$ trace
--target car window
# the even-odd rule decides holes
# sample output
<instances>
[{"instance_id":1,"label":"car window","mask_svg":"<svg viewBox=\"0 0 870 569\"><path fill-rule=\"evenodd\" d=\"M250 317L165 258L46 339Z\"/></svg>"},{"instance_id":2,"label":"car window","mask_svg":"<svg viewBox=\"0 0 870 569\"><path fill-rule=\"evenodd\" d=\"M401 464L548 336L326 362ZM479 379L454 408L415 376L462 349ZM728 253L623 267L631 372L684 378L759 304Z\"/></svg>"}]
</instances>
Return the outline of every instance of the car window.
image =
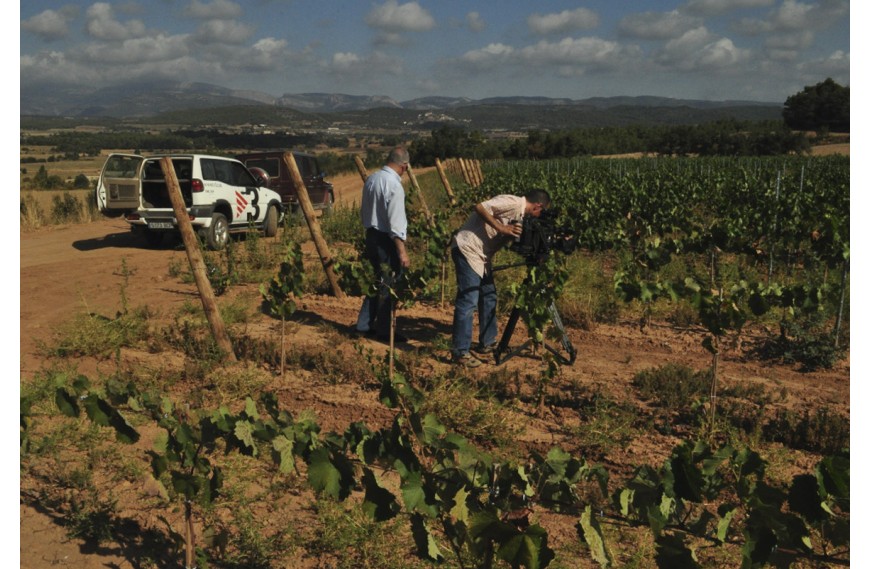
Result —
<instances>
[{"instance_id":1,"label":"car window","mask_svg":"<svg viewBox=\"0 0 870 569\"><path fill-rule=\"evenodd\" d=\"M315 173L312 167L311 160L309 157L296 155L295 158L301 177L305 179L312 177Z\"/></svg>"},{"instance_id":2,"label":"car window","mask_svg":"<svg viewBox=\"0 0 870 569\"><path fill-rule=\"evenodd\" d=\"M228 162L231 168L231 179L233 180L233 184L237 186L245 186L247 187L256 186L256 181L244 165L238 162Z\"/></svg>"},{"instance_id":3,"label":"car window","mask_svg":"<svg viewBox=\"0 0 870 569\"><path fill-rule=\"evenodd\" d=\"M246 166L249 168L254 168L254 167L263 169L270 177L278 177L280 174L280 163L278 158L253 158L245 161Z\"/></svg>"},{"instance_id":4,"label":"car window","mask_svg":"<svg viewBox=\"0 0 870 569\"><path fill-rule=\"evenodd\" d=\"M228 161L222 160L204 158L200 161L202 162L203 178L210 181L218 181L227 184L234 185L234 173L232 167L234 163Z\"/></svg>"},{"instance_id":5,"label":"car window","mask_svg":"<svg viewBox=\"0 0 870 569\"><path fill-rule=\"evenodd\" d=\"M108 159L104 168L104 175L108 177L121 178L131 178L135 177L140 163L143 161L141 157L113 155Z\"/></svg>"}]
</instances>

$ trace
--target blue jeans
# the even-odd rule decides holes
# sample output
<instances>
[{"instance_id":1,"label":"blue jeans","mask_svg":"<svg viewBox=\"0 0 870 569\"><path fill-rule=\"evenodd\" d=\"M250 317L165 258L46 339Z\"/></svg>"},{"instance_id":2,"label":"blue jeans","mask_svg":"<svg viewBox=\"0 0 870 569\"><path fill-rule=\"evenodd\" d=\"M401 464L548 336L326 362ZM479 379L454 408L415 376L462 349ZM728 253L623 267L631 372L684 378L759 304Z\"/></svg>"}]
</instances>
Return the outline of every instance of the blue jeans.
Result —
<instances>
[{"instance_id":1,"label":"blue jeans","mask_svg":"<svg viewBox=\"0 0 870 569\"><path fill-rule=\"evenodd\" d=\"M496 317L496 304L497 298L494 280L491 271L485 272L483 277L478 276L458 248L454 247L451 252L457 279L457 292L454 309L452 341L451 351L456 358L469 352L471 346L474 312L478 313L479 341L481 346L488 346L495 343L497 334Z\"/></svg>"},{"instance_id":2,"label":"blue jeans","mask_svg":"<svg viewBox=\"0 0 870 569\"><path fill-rule=\"evenodd\" d=\"M365 257L374 268L378 286L377 296L367 296L363 301L357 320L356 329L361 332L374 331L379 337L388 337L390 332L391 316L393 301L391 290L399 280L403 270L395 244L390 234L370 228L366 230L365 247Z\"/></svg>"}]
</instances>

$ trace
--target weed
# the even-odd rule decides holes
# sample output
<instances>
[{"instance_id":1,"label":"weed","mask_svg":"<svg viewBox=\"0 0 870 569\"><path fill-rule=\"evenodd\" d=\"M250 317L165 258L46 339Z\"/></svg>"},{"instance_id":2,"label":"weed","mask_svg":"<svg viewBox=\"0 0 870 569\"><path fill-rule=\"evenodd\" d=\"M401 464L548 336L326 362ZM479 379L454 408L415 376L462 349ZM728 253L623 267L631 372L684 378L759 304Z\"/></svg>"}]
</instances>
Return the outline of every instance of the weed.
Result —
<instances>
[{"instance_id":1,"label":"weed","mask_svg":"<svg viewBox=\"0 0 870 569\"><path fill-rule=\"evenodd\" d=\"M407 569L431 566L409 554L409 547L397 547L397 544L412 544L413 540L409 533L408 525L402 517L397 517L391 520L380 522L372 521L359 505L348 506L325 498L319 500L315 505L318 522L317 536L308 544L311 554L326 561L325 565L339 569Z\"/></svg>"},{"instance_id":2,"label":"weed","mask_svg":"<svg viewBox=\"0 0 870 569\"><path fill-rule=\"evenodd\" d=\"M835 363L844 357L845 351L842 347L835 347L833 333L821 330L823 323L819 317L801 319L797 321L785 321L780 324L780 336L764 341L755 351L756 355L765 359L780 361L787 364L799 364L802 371L810 372L820 369L831 369Z\"/></svg>"},{"instance_id":3,"label":"weed","mask_svg":"<svg viewBox=\"0 0 870 569\"><path fill-rule=\"evenodd\" d=\"M99 500L93 492L89 492L82 498L73 500L69 505L70 511L64 515L62 523L67 529L67 535L72 538L82 539L92 545L99 545L113 540L116 527L118 523L116 516L116 503Z\"/></svg>"},{"instance_id":4,"label":"weed","mask_svg":"<svg viewBox=\"0 0 870 569\"><path fill-rule=\"evenodd\" d=\"M272 378L270 374L254 366L233 366L229 368L217 368L209 377L221 395L223 400L231 403L259 393L267 386Z\"/></svg>"},{"instance_id":5,"label":"weed","mask_svg":"<svg viewBox=\"0 0 870 569\"><path fill-rule=\"evenodd\" d=\"M674 411L687 408L696 400L709 391L709 377L707 373L696 372L685 365L669 363L652 369L643 370L635 375L631 383L638 391L639 397L644 400L651 400L663 408Z\"/></svg>"},{"instance_id":6,"label":"weed","mask_svg":"<svg viewBox=\"0 0 870 569\"><path fill-rule=\"evenodd\" d=\"M763 435L766 440L782 443L792 448L805 450L822 454L833 454L849 447L850 435L850 427L848 418L830 411L827 407L812 411L806 410L802 413L786 410L779 410L775 415L763 428Z\"/></svg>"},{"instance_id":7,"label":"weed","mask_svg":"<svg viewBox=\"0 0 870 569\"><path fill-rule=\"evenodd\" d=\"M42 206L31 191L22 195L20 199L20 224L23 229L31 230L40 228L47 223L46 215Z\"/></svg>"},{"instance_id":8,"label":"weed","mask_svg":"<svg viewBox=\"0 0 870 569\"><path fill-rule=\"evenodd\" d=\"M71 223L76 223L82 221L82 205L78 198L64 191L62 196L54 195L51 211L51 221L56 224Z\"/></svg>"},{"instance_id":9,"label":"weed","mask_svg":"<svg viewBox=\"0 0 870 569\"><path fill-rule=\"evenodd\" d=\"M433 413L450 429L472 440L493 445L508 453L510 447L514 446L518 436L523 433L523 426L515 422L501 404L493 398L482 395L480 391L459 380L444 378L435 378L428 387L425 399L420 411L422 415Z\"/></svg>"},{"instance_id":10,"label":"weed","mask_svg":"<svg viewBox=\"0 0 870 569\"><path fill-rule=\"evenodd\" d=\"M351 244L357 242L362 236L362 229L359 216L359 207L335 207L329 216L324 216L320 218L322 233L329 243L342 242Z\"/></svg>"},{"instance_id":11,"label":"weed","mask_svg":"<svg viewBox=\"0 0 870 569\"><path fill-rule=\"evenodd\" d=\"M581 424L571 431L576 437L576 444L584 450L584 454L599 454L604 457L614 448L623 449L641 433L638 427L640 420L638 409L629 403L620 403L609 398L598 392L589 394L581 400L578 408Z\"/></svg>"},{"instance_id":12,"label":"weed","mask_svg":"<svg viewBox=\"0 0 870 569\"><path fill-rule=\"evenodd\" d=\"M150 315L147 309L142 309L126 314L120 314L113 319L94 313L78 313L70 320L60 326L56 334L56 341L53 347L41 346L45 353L59 357L77 357L81 356L108 357L114 355L119 348L131 346L149 337L148 319Z\"/></svg>"}]
</instances>

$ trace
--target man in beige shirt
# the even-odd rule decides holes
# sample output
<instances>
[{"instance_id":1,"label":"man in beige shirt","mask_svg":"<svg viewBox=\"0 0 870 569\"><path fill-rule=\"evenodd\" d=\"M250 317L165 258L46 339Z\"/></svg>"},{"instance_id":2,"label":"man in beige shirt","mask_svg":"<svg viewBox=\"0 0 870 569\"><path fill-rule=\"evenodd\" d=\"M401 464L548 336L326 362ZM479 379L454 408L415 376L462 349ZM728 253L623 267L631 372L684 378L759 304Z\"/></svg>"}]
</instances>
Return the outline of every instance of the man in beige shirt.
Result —
<instances>
[{"instance_id":1,"label":"man in beige shirt","mask_svg":"<svg viewBox=\"0 0 870 569\"><path fill-rule=\"evenodd\" d=\"M550 196L545 190L536 189L528 192L523 196L500 195L478 204L456 235L451 253L455 265L457 281L457 293L454 310L452 342L451 350L454 361L469 367L478 367L482 362L470 353L474 312L478 314L479 342L474 351L480 354L490 354L495 347L497 334L496 319L496 291L492 271L492 259L497 251L519 237L522 231L522 220L524 216L540 217L542 211L550 205Z\"/></svg>"}]
</instances>

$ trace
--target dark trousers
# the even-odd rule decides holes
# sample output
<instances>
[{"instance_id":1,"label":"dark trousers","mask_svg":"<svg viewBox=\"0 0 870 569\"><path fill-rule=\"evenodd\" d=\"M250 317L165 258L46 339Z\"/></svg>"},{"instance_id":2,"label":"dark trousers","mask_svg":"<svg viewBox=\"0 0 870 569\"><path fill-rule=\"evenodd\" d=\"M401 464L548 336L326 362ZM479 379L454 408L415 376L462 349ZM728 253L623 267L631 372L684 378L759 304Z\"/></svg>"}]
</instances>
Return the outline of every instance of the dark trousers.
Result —
<instances>
[{"instance_id":1,"label":"dark trousers","mask_svg":"<svg viewBox=\"0 0 870 569\"><path fill-rule=\"evenodd\" d=\"M393 301L391 290L399 280L403 270L395 244L390 234L370 228L366 230L365 247L365 258L373 266L378 284L377 294L373 296L367 296L364 300L357 321L357 330L364 332L374 330L377 336L385 337L389 336Z\"/></svg>"}]
</instances>

